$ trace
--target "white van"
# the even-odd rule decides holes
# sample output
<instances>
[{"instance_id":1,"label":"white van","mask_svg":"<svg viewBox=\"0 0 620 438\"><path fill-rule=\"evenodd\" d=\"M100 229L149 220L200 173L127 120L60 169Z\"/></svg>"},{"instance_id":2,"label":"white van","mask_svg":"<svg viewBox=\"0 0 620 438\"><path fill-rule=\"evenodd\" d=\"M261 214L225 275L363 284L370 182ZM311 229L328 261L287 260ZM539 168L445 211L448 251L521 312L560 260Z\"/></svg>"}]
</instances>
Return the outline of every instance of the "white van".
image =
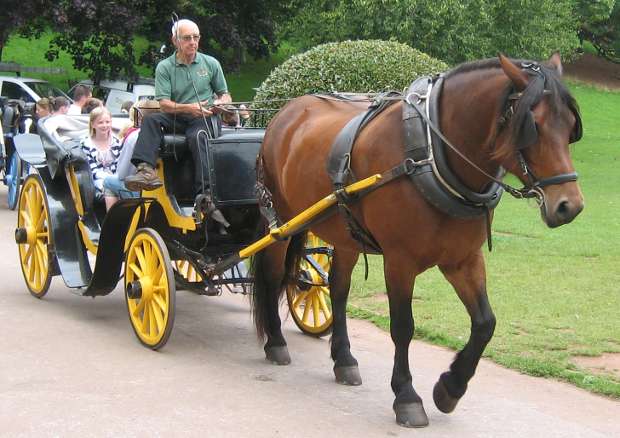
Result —
<instances>
[{"instance_id":1,"label":"white van","mask_svg":"<svg viewBox=\"0 0 620 438\"><path fill-rule=\"evenodd\" d=\"M88 80L79 81L79 84L87 85L93 89L93 96L102 100L109 111L113 114L120 114L122 104L127 101L137 102L138 100L149 99L154 99L155 95L154 79L141 78L134 83L122 80L102 80L98 86L94 86L92 81ZM74 86L68 91L71 96Z\"/></svg>"}]
</instances>

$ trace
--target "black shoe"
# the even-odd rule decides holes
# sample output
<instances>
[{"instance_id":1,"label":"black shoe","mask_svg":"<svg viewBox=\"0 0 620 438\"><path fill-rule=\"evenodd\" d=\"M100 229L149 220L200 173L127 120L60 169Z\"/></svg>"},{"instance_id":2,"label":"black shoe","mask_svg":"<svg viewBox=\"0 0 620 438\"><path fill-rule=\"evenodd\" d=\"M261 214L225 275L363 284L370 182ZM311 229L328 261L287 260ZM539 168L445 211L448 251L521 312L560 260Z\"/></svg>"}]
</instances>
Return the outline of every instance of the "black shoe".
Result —
<instances>
[{"instance_id":1,"label":"black shoe","mask_svg":"<svg viewBox=\"0 0 620 438\"><path fill-rule=\"evenodd\" d=\"M163 183L158 176L156 171L150 164L142 162L138 165L136 174L126 177L124 181L126 188L131 191L137 192L142 190L149 191L155 190L163 185Z\"/></svg>"}]
</instances>

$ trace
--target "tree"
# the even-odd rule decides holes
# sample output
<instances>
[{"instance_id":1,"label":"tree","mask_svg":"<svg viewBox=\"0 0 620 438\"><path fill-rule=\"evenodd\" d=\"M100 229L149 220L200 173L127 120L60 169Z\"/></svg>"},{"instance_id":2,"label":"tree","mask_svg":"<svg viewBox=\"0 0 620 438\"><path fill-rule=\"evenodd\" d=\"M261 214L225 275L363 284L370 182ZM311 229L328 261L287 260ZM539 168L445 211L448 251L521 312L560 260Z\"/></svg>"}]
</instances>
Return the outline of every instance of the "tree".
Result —
<instances>
[{"instance_id":1,"label":"tree","mask_svg":"<svg viewBox=\"0 0 620 438\"><path fill-rule=\"evenodd\" d=\"M43 0L3 0L2 8L3 10L0 16L0 60L2 60L2 52L12 34L18 33L27 36L36 36L44 29L51 10L51 2Z\"/></svg>"},{"instance_id":2,"label":"tree","mask_svg":"<svg viewBox=\"0 0 620 438\"><path fill-rule=\"evenodd\" d=\"M105 77L116 77L122 72L129 78L136 77L134 54L132 43L133 33L143 19L135 12L145 5L143 0L120 0L104 2L89 0L59 0L55 5L52 21L54 28L59 30L50 42L50 48L46 54L46 58L51 61L58 58L60 50L64 50L70 54L75 68L89 73L96 84Z\"/></svg>"},{"instance_id":3,"label":"tree","mask_svg":"<svg viewBox=\"0 0 620 438\"><path fill-rule=\"evenodd\" d=\"M96 83L104 77L115 77L121 75L132 79L137 75L135 65L141 63L154 68L157 60L161 58L160 49L163 42L169 45L173 16L174 11L182 18L189 18L196 22L201 30L202 38L200 42L201 50L217 55L228 66L238 66L246 52L255 57L267 57L277 46L275 27L276 19L291 13L290 7L285 3L274 0L258 0L250 2L243 0L210 0L199 2L184 0L117 0L104 2L93 0L59 0L54 6L51 18L53 28L59 32L52 39L50 49L46 55L48 60L55 60L62 49L72 56L75 68L89 73ZM150 43L144 53L136 54L132 42L135 35L145 36Z\"/></svg>"},{"instance_id":4,"label":"tree","mask_svg":"<svg viewBox=\"0 0 620 438\"><path fill-rule=\"evenodd\" d=\"M500 50L516 57L546 59L552 51L559 50L568 55L579 45L576 33L577 24L573 12L574 0L315 0L302 7L300 14L288 23L283 33L306 48L322 42L352 39L395 39L452 64L474 59L495 56Z\"/></svg>"},{"instance_id":5,"label":"tree","mask_svg":"<svg viewBox=\"0 0 620 438\"><path fill-rule=\"evenodd\" d=\"M581 41L589 41L595 48L599 55L613 62L620 63L620 3L615 0L600 0L596 1L584 0L578 0L576 3L576 12L579 18L580 24L578 34Z\"/></svg>"},{"instance_id":6,"label":"tree","mask_svg":"<svg viewBox=\"0 0 620 438\"><path fill-rule=\"evenodd\" d=\"M148 4L141 33L153 41L169 42L172 22L171 16L174 11L182 18L188 18L196 22L201 30L202 38L200 43L201 49L216 56L229 69L236 69L243 61L246 53L256 58L266 58L277 49L276 23L293 15L294 10L289 2L283 2L276 0L208 0L200 2L189 2L185 0L150 0ZM152 64L160 47L153 43L141 61ZM162 11L171 11L163 14Z\"/></svg>"}]
</instances>

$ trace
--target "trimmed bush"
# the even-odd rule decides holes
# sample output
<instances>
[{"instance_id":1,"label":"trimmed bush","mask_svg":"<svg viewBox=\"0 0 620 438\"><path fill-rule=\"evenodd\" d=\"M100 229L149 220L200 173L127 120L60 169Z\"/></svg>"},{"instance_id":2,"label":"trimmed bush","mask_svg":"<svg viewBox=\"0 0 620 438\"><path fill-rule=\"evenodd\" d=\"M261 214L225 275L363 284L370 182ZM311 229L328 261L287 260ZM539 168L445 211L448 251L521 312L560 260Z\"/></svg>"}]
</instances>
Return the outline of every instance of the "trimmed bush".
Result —
<instances>
[{"instance_id":1,"label":"trimmed bush","mask_svg":"<svg viewBox=\"0 0 620 438\"><path fill-rule=\"evenodd\" d=\"M370 93L393 90L402 91L417 77L441 72L449 68L446 64L404 44L391 41L370 40L366 41L347 41L320 45L304 53L294 56L273 70L256 92L254 108L264 107L279 108L285 104L287 99L311 93L334 92ZM281 101L266 102L277 99Z\"/></svg>"}]
</instances>

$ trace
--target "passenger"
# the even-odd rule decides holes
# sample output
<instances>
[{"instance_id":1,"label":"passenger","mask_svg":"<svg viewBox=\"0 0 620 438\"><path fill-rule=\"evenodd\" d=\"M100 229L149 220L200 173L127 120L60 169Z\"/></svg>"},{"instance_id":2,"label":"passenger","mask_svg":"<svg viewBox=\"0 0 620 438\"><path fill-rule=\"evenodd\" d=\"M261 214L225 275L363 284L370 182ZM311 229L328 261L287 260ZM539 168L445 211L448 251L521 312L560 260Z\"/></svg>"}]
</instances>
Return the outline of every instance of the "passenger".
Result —
<instances>
[{"instance_id":1,"label":"passenger","mask_svg":"<svg viewBox=\"0 0 620 438\"><path fill-rule=\"evenodd\" d=\"M91 97L92 98L89 98L81 109L81 114L90 114L95 108L104 106L103 102L100 99Z\"/></svg>"},{"instance_id":2,"label":"passenger","mask_svg":"<svg viewBox=\"0 0 620 438\"><path fill-rule=\"evenodd\" d=\"M68 114L69 108L71 104L69 100L62 96L56 96L51 100L52 108L52 115L56 116L57 115L64 115Z\"/></svg>"},{"instance_id":3,"label":"passenger","mask_svg":"<svg viewBox=\"0 0 620 438\"><path fill-rule=\"evenodd\" d=\"M88 99L92 98L92 93L91 88L86 85L78 84L73 90L73 103L71 105L67 114L72 115L76 115L83 114L83 109Z\"/></svg>"},{"instance_id":4,"label":"passenger","mask_svg":"<svg viewBox=\"0 0 620 438\"><path fill-rule=\"evenodd\" d=\"M199 28L194 22L184 19L174 23L172 30L172 41L177 50L173 55L161 61L156 68L155 83L156 100L159 100L162 112L149 115L144 119L131 162L137 166L137 173L125 179L127 187L133 191L146 190L153 190L161 186L162 182L157 175L155 167L163 134L162 129L170 133L174 128L185 135L195 163L195 192L200 192L203 185L202 175L206 175L208 171L207 155L204 140L199 141L199 132L204 132L213 137L217 135L218 122L211 120L211 126L205 126L203 117L210 118L214 113L212 106L230 103L231 99L220 63L214 58L198 51L200 36Z\"/></svg>"},{"instance_id":5,"label":"passenger","mask_svg":"<svg viewBox=\"0 0 620 438\"><path fill-rule=\"evenodd\" d=\"M122 114L129 114L134 104L134 102L130 100L128 100L124 102L123 103L120 110Z\"/></svg>"},{"instance_id":6,"label":"passenger","mask_svg":"<svg viewBox=\"0 0 620 438\"><path fill-rule=\"evenodd\" d=\"M52 111L51 104L50 100L47 98L40 98L36 103L36 107L35 112L37 119L41 119L50 115L51 115Z\"/></svg>"},{"instance_id":7,"label":"passenger","mask_svg":"<svg viewBox=\"0 0 620 438\"><path fill-rule=\"evenodd\" d=\"M111 189L104 189L104 181L108 178L115 178L117 163L121 150L121 145L119 140L112 134L111 114L105 107L99 107L91 111L89 119L89 134L81 140L81 147L87 157L96 190L96 199L104 198L107 210L118 200L119 192Z\"/></svg>"}]
</instances>

